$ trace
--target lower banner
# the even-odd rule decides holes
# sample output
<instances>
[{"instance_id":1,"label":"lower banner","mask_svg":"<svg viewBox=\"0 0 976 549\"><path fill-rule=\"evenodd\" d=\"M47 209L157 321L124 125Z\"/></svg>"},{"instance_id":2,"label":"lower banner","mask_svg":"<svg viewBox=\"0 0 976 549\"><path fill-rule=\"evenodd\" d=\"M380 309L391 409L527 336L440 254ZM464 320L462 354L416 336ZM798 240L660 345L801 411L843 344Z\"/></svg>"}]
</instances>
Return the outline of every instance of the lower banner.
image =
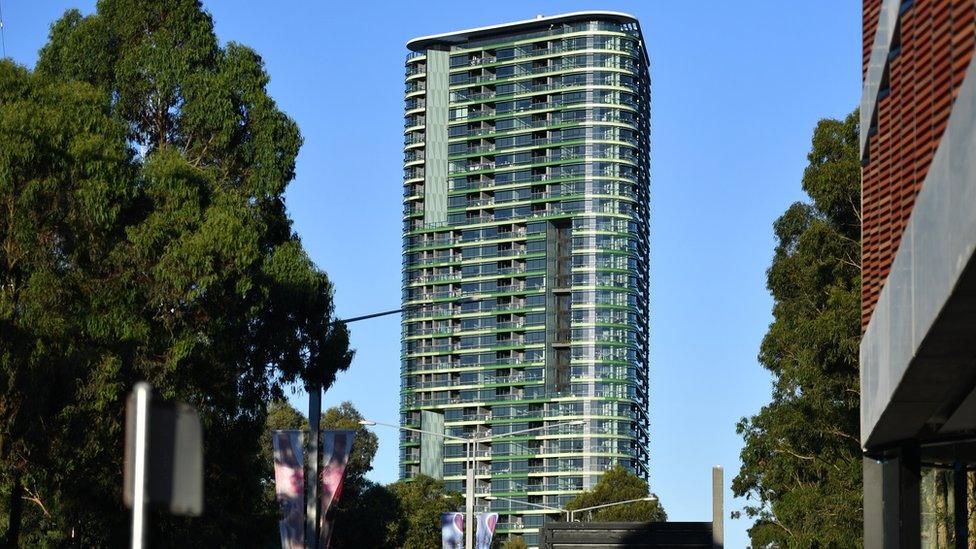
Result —
<instances>
[{"instance_id":1,"label":"lower banner","mask_svg":"<svg viewBox=\"0 0 976 549\"><path fill-rule=\"evenodd\" d=\"M498 513L477 513L477 527L475 549L491 549L491 545L494 533L498 520Z\"/></svg>"},{"instance_id":2,"label":"lower banner","mask_svg":"<svg viewBox=\"0 0 976 549\"><path fill-rule=\"evenodd\" d=\"M441 513L442 541L442 549L463 549L464 545L464 513L456 512Z\"/></svg>"},{"instance_id":3,"label":"lower banner","mask_svg":"<svg viewBox=\"0 0 976 549\"><path fill-rule=\"evenodd\" d=\"M295 430L273 431L272 436L276 498L279 504L281 514L279 529L282 549L301 549L305 546L304 523L305 516L304 501L304 461L303 456L304 432Z\"/></svg>"},{"instance_id":4,"label":"lower banner","mask_svg":"<svg viewBox=\"0 0 976 549\"><path fill-rule=\"evenodd\" d=\"M328 515L329 509L338 502L341 495L345 471L351 453L355 430L324 430L323 435L323 466L321 476L321 491L319 518L320 549L329 549L330 545L332 530L334 526Z\"/></svg>"}]
</instances>

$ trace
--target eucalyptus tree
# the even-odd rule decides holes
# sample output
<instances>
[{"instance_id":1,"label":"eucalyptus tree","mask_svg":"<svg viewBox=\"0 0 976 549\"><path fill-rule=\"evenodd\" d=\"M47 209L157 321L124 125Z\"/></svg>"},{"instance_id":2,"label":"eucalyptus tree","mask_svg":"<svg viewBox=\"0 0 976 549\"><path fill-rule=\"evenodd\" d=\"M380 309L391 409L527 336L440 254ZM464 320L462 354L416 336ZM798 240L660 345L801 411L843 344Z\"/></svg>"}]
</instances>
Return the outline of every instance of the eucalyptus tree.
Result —
<instances>
[{"instance_id":1,"label":"eucalyptus tree","mask_svg":"<svg viewBox=\"0 0 976 549\"><path fill-rule=\"evenodd\" d=\"M767 273L767 285L774 299L773 320L760 348L759 361L773 376L772 400L755 415L741 420L737 430L745 439L740 472L732 483L734 494L747 498L746 514L757 521L749 531L754 546L853 547L861 544L862 530L861 453L859 439L859 383L858 352L860 337L860 168L858 150L858 120L856 111L842 120L822 119L815 129L802 184L811 201L794 203L774 224L777 243L772 264Z\"/></svg>"},{"instance_id":2,"label":"eucalyptus tree","mask_svg":"<svg viewBox=\"0 0 976 549\"><path fill-rule=\"evenodd\" d=\"M346 329L334 322L331 280L308 257L286 213L284 191L295 175L295 162L302 140L299 129L267 93L269 77L258 54L244 45L218 42L210 15L194 0L100 0L91 16L71 9L53 25L34 72L0 62L0 206L0 344L0 485L8 544L22 537L60 539L73 530L94 545L118 545L128 526L119 523L123 397L137 379L149 380L162 397L187 401L200 411L205 433L205 516L197 520L151 516L153 541L169 545L252 545L275 537L274 526L251 518L263 515L260 448L267 402L280 394L279 381L314 376L327 385L351 360Z\"/></svg>"}]
</instances>

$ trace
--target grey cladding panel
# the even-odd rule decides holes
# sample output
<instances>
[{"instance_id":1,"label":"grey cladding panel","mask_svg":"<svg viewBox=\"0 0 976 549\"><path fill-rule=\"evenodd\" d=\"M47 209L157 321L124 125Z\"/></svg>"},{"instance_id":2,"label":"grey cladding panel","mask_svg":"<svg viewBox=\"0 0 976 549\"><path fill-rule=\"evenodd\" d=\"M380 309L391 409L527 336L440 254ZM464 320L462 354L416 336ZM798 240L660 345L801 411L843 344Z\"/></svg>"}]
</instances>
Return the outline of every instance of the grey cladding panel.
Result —
<instances>
[{"instance_id":1,"label":"grey cladding panel","mask_svg":"<svg viewBox=\"0 0 976 549\"><path fill-rule=\"evenodd\" d=\"M448 162L448 141L449 85L449 51L427 50L426 129L424 212L424 224L443 223L447 222Z\"/></svg>"},{"instance_id":2,"label":"grey cladding panel","mask_svg":"<svg viewBox=\"0 0 976 549\"><path fill-rule=\"evenodd\" d=\"M421 473L436 479L441 479L443 475L443 438L432 434L421 434ZM440 413L424 410L421 414L421 430L433 433L444 433L444 416Z\"/></svg>"}]
</instances>

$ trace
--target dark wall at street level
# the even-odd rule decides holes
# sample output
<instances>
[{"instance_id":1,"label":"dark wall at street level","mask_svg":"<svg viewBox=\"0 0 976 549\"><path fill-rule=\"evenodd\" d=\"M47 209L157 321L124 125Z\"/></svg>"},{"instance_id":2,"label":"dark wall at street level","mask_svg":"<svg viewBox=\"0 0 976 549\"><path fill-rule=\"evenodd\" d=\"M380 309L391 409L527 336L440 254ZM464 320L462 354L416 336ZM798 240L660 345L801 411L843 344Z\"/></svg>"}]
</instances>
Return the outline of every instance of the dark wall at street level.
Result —
<instances>
[{"instance_id":1,"label":"dark wall at street level","mask_svg":"<svg viewBox=\"0 0 976 549\"><path fill-rule=\"evenodd\" d=\"M680 547L690 549L713 549L712 522L653 522L649 523L595 522L551 522L544 525L540 548L545 549L608 549Z\"/></svg>"}]
</instances>

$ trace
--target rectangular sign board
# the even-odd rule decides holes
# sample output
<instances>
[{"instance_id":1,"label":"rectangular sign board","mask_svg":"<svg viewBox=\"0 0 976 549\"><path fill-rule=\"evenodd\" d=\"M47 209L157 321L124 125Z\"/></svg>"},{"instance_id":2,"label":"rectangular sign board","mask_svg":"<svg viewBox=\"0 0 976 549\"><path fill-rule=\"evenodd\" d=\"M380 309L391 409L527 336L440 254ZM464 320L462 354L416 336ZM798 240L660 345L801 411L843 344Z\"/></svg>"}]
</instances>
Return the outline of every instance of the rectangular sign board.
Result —
<instances>
[{"instance_id":1,"label":"rectangular sign board","mask_svg":"<svg viewBox=\"0 0 976 549\"><path fill-rule=\"evenodd\" d=\"M203 471L202 428L196 411L189 405L178 403L173 404L151 399L148 418L146 448L147 494L150 505L167 509L171 514L197 516L203 512ZM126 506L131 508L133 500L133 481L135 466L136 430L136 416L134 396L130 393L126 410L126 436L123 498Z\"/></svg>"}]
</instances>

